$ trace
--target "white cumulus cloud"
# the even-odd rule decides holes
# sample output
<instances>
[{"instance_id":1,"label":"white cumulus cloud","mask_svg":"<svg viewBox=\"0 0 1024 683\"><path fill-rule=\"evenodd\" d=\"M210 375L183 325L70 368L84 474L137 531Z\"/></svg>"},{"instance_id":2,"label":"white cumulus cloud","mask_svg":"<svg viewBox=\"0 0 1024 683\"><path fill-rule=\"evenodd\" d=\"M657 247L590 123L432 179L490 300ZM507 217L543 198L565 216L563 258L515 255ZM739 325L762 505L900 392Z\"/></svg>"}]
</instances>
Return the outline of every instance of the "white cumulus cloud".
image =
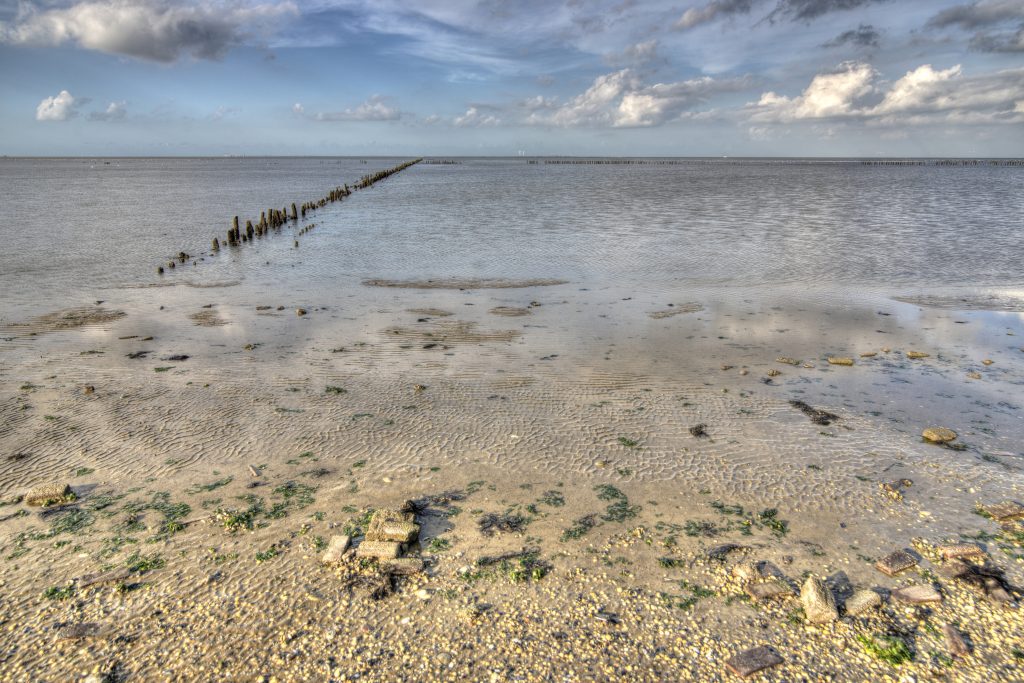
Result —
<instances>
[{"instance_id":1,"label":"white cumulus cloud","mask_svg":"<svg viewBox=\"0 0 1024 683\"><path fill-rule=\"evenodd\" d=\"M36 109L36 120L41 121L65 121L78 115L77 108L80 103L68 90L62 90L58 95L45 98L39 104Z\"/></svg>"},{"instance_id":2,"label":"white cumulus cloud","mask_svg":"<svg viewBox=\"0 0 1024 683\"><path fill-rule=\"evenodd\" d=\"M89 114L89 119L97 121L115 121L124 119L127 114L126 105L125 101L110 102L105 110L93 112Z\"/></svg>"},{"instance_id":3,"label":"white cumulus cloud","mask_svg":"<svg viewBox=\"0 0 1024 683\"><path fill-rule=\"evenodd\" d=\"M752 121L783 123L805 120L842 119L861 119L889 124L954 123L1019 123L1024 121L1018 104L1024 99L1024 69L1020 68L975 75L965 75L960 65L938 70L928 64L917 67L887 86L879 82L877 71L867 64L851 62L843 64L835 72L816 75L802 94L791 98L767 91L758 102L747 106Z\"/></svg>"},{"instance_id":4,"label":"white cumulus cloud","mask_svg":"<svg viewBox=\"0 0 1024 683\"><path fill-rule=\"evenodd\" d=\"M374 95L354 108L347 108L338 112L319 112L313 117L319 121L387 121L398 120L403 115L400 110L388 104L389 98L378 95Z\"/></svg>"}]
</instances>

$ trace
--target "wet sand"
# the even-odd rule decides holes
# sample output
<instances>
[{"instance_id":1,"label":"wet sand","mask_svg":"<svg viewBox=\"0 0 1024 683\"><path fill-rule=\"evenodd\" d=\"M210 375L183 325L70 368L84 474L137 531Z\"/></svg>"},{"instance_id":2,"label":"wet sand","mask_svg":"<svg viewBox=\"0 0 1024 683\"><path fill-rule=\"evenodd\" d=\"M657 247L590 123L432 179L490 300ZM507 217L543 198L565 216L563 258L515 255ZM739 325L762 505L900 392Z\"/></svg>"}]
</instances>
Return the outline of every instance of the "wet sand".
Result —
<instances>
[{"instance_id":1,"label":"wet sand","mask_svg":"<svg viewBox=\"0 0 1024 683\"><path fill-rule=\"evenodd\" d=\"M736 680L725 662L752 646L769 645L784 661L754 680L1014 680L1024 657L1018 586L1024 582L1021 526L979 515L979 506L1023 499L1021 395L1024 327L1015 313L919 306L872 292L626 289L547 280L437 278L424 282L381 280L300 298L230 282L216 289L185 284L217 281L213 267L161 287L111 289L103 303L8 323L0 331L0 521L1 679L6 680L186 680ZM334 564L320 561L330 537L346 534L359 546L371 510L397 507L413 499L420 536L405 552L427 562L422 573L383 580L379 563L349 554ZM981 549L969 562L1006 572L986 585L952 573L935 548L967 541ZM810 576L823 579L839 607L836 620L811 625L799 593ZM76 500L44 511L15 500L37 484L70 483ZM942 601L907 605L891 593L910 584L936 587ZM911 550L916 566L889 577L874 564L897 549ZM843 607L858 588L877 591L883 606L854 616ZM922 429L951 427L958 438L945 446L923 441ZM946 625L963 635L972 652L959 657L949 648ZM87 574L122 569L110 582L88 585ZM527 554L487 564L486 558L522 551Z\"/></svg>"}]
</instances>

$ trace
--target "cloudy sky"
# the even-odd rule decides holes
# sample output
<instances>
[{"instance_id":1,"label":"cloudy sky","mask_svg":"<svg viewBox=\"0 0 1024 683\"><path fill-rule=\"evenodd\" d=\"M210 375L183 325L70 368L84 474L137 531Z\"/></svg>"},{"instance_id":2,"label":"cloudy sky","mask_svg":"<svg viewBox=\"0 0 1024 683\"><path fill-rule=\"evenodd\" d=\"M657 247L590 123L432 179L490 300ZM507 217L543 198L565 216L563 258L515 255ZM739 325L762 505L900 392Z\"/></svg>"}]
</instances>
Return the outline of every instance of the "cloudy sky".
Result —
<instances>
[{"instance_id":1,"label":"cloudy sky","mask_svg":"<svg viewBox=\"0 0 1024 683\"><path fill-rule=\"evenodd\" d=\"M0 155L358 154L798 155L1024 156L1024 0L342 0L84 0L0 0Z\"/></svg>"}]
</instances>

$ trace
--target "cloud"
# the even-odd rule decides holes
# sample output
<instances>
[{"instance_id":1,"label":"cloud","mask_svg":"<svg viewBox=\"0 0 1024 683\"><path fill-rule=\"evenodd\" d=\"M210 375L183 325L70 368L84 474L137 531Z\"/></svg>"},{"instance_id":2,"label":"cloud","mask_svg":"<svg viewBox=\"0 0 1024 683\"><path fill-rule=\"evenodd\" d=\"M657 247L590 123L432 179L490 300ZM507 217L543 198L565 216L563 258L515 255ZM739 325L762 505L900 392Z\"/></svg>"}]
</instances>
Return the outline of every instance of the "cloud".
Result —
<instances>
[{"instance_id":1,"label":"cloud","mask_svg":"<svg viewBox=\"0 0 1024 683\"><path fill-rule=\"evenodd\" d=\"M348 108L340 112L317 112L313 118L318 121L391 121L400 119L403 114L400 110L388 104L389 98L378 95L374 95L354 108Z\"/></svg>"},{"instance_id":2,"label":"cloud","mask_svg":"<svg viewBox=\"0 0 1024 683\"><path fill-rule=\"evenodd\" d=\"M36 108L36 121L65 121L78 115L77 107L79 107L84 101L76 100L67 90L63 90L57 95L43 99Z\"/></svg>"},{"instance_id":3,"label":"cloud","mask_svg":"<svg viewBox=\"0 0 1024 683\"><path fill-rule=\"evenodd\" d=\"M966 77L959 65L940 70L926 64L908 72L886 88L879 86L876 70L864 63L847 62L832 72L815 76L801 95L791 98L768 92L756 103L748 106L751 121L781 123L810 120L857 119L888 124L965 123L1024 123L1020 105L1024 100L1024 69L1013 69Z\"/></svg>"},{"instance_id":4,"label":"cloud","mask_svg":"<svg viewBox=\"0 0 1024 683\"><path fill-rule=\"evenodd\" d=\"M97 111L89 113L89 119L95 121L115 121L124 119L127 113L125 101L110 102L105 111Z\"/></svg>"},{"instance_id":5,"label":"cloud","mask_svg":"<svg viewBox=\"0 0 1024 683\"><path fill-rule=\"evenodd\" d=\"M841 65L833 72L816 75L801 95L791 98L771 92L764 93L756 106L757 110L752 119L756 121L767 121L788 122L803 119L817 119L852 115L856 110L856 102L873 91L872 83L876 74L872 67L864 63L848 62Z\"/></svg>"},{"instance_id":6,"label":"cloud","mask_svg":"<svg viewBox=\"0 0 1024 683\"><path fill-rule=\"evenodd\" d=\"M881 34L873 25L860 24L857 29L852 29L844 32L832 39L822 44L822 47L830 48L841 47L847 45L852 45L862 47L878 47Z\"/></svg>"},{"instance_id":7,"label":"cloud","mask_svg":"<svg viewBox=\"0 0 1024 683\"><path fill-rule=\"evenodd\" d=\"M545 125L563 127L592 126L617 127L650 127L660 125L679 116L685 111L705 102L715 94L740 90L749 86L747 79L716 80L708 76L679 82L644 85L632 69L623 69L599 76L587 90L563 104L559 105L550 100L542 100L525 122L532 125Z\"/></svg>"},{"instance_id":8,"label":"cloud","mask_svg":"<svg viewBox=\"0 0 1024 683\"><path fill-rule=\"evenodd\" d=\"M502 121L496 116L483 111L481 105L468 107L464 114L453 119L453 124L458 127L479 127L499 125Z\"/></svg>"},{"instance_id":9,"label":"cloud","mask_svg":"<svg viewBox=\"0 0 1024 683\"><path fill-rule=\"evenodd\" d=\"M177 3L166 0L93 0L74 3L70 7L40 10L33 4L22 5L14 22L0 22L0 41L16 45L53 46L72 43L86 49L161 62L173 62L183 53L198 59L219 59L230 49L257 35L265 33L284 16L298 14L295 3L242 5L217 3Z\"/></svg>"},{"instance_id":10,"label":"cloud","mask_svg":"<svg viewBox=\"0 0 1024 683\"><path fill-rule=\"evenodd\" d=\"M784 18L794 21L804 21L809 22L822 16L837 11L851 10L874 4L884 3L889 0L779 0L775 8L766 18L772 23L778 18Z\"/></svg>"},{"instance_id":11,"label":"cloud","mask_svg":"<svg viewBox=\"0 0 1024 683\"><path fill-rule=\"evenodd\" d=\"M719 18L741 14L748 14L752 11L753 0L715 0L699 7L692 7L686 10L683 14L673 25L676 30L688 30L703 24L711 22Z\"/></svg>"},{"instance_id":12,"label":"cloud","mask_svg":"<svg viewBox=\"0 0 1024 683\"><path fill-rule=\"evenodd\" d=\"M999 53L1006 52L1010 53L1017 52L1024 52L1024 24L1016 33L1001 33L997 34L985 33L978 33L970 40L970 48L982 52Z\"/></svg>"},{"instance_id":13,"label":"cloud","mask_svg":"<svg viewBox=\"0 0 1024 683\"><path fill-rule=\"evenodd\" d=\"M942 11L931 18L928 23L928 27L941 28L956 26L966 29L975 29L1008 21L1015 21L1024 20L1024 0L978 0L971 3L952 7Z\"/></svg>"},{"instance_id":14,"label":"cloud","mask_svg":"<svg viewBox=\"0 0 1024 683\"><path fill-rule=\"evenodd\" d=\"M605 57L605 62L611 66L642 66L662 59L658 53L658 42L656 38L651 40L639 42L628 46L621 52L608 53Z\"/></svg>"},{"instance_id":15,"label":"cloud","mask_svg":"<svg viewBox=\"0 0 1024 683\"><path fill-rule=\"evenodd\" d=\"M927 24L929 28L948 28L953 27L976 31L969 42L969 47L977 51L995 53L1009 53L1024 52L1024 0L978 0L971 3L952 7L942 11L931 18ZM1015 24L1013 28L1002 31L996 30L999 25Z\"/></svg>"}]
</instances>

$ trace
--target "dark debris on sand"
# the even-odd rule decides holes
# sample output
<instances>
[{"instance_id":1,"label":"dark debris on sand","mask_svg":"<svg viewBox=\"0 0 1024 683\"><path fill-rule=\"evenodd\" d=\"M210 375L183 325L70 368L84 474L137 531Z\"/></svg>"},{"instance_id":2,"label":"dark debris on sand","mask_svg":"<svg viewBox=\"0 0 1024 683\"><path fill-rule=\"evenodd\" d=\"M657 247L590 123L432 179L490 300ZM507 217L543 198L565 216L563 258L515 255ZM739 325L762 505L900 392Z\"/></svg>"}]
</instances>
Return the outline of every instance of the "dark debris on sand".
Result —
<instances>
[{"instance_id":1,"label":"dark debris on sand","mask_svg":"<svg viewBox=\"0 0 1024 683\"><path fill-rule=\"evenodd\" d=\"M826 426L830 425L834 421L841 419L838 415L819 409L814 408L805 402L798 400L791 400L790 405L798 409L802 412L815 424Z\"/></svg>"}]
</instances>

